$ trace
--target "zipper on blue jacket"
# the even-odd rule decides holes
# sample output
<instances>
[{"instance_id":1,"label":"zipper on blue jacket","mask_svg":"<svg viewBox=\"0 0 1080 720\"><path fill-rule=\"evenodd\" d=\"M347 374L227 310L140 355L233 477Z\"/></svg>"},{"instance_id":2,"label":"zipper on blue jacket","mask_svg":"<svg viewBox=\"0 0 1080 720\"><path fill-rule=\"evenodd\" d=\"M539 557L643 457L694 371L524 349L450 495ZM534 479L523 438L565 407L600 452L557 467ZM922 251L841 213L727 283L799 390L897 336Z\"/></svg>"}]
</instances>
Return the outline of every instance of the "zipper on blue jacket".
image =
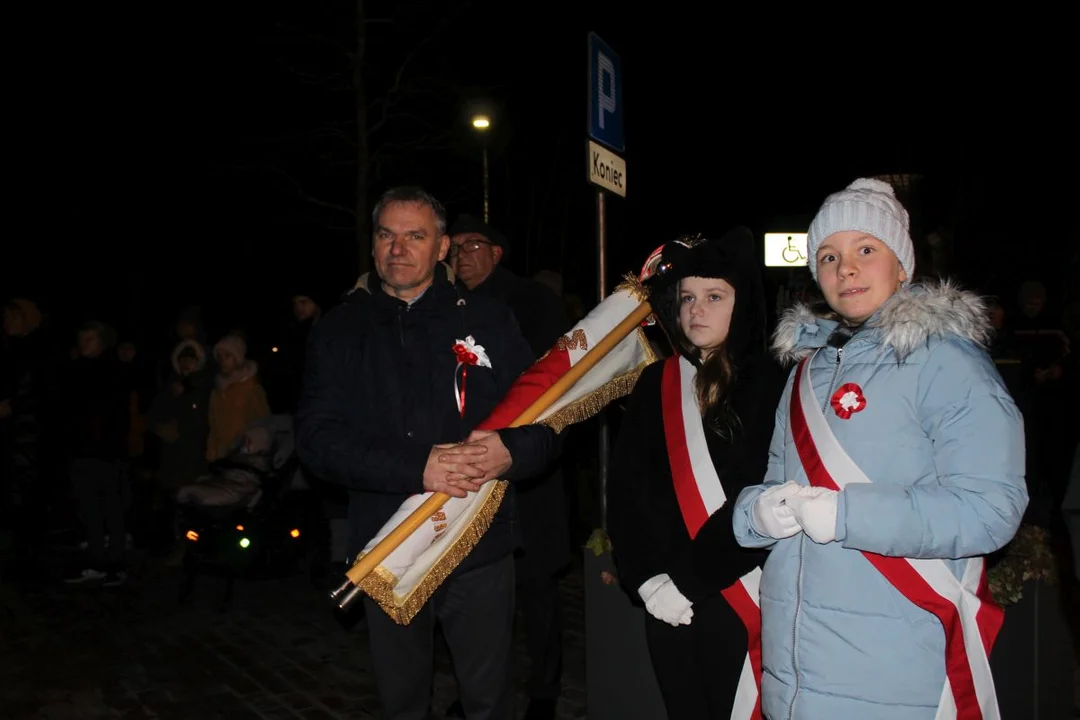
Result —
<instances>
[{"instance_id":1,"label":"zipper on blue jacket","mask_svg":"<svg viewBox=\"0 0 1080 720\"><path fill-rule=\"evenodd\" d=\"M796 592L796 609L793 626L792 660L795 679L795 687L789 709L788 719L793 720L795 707L798 695L801 688L801 680L798 668L797 655L797 641L799 618L801 607L803 571L803 557L805 545L805 533L801 533L800 538L798 573ZM827 412L829 400L833 392L833 387L837 381L841 365L844 347L838 347L837 352L837 357L833 375L826 392L822 412Z\"/></svg>"},{"instance_id":2,"label":"zipper on blue jacket","mask_svg":"<svg viewBox=\"0 0 1080 720\"><path fill-rule=\"evenodd\" d=\"M826 392L822 407L822 412L825 413L827 412L830 399L834 391L833 387L837 381L842 360L844 347L839 347L837 350L837 355L836 364L834 369L834 373Z\"/></svg>"},{"instance_id":3,"label":"zipper on blue jacket","mask_svg":"<svg viewBox=\"0 0 1080 720\"><path fill-rule=\"evenodd\" d=\"M795 706L801 683L797 659L797 641L799 618L801 609L803 556L805 544L805 533L800 533L799 559L796 592L796 609L793 626L792 661L795 678L795 686L789 709L788 720L793 720Z\"/></svg>"}]
</instances>

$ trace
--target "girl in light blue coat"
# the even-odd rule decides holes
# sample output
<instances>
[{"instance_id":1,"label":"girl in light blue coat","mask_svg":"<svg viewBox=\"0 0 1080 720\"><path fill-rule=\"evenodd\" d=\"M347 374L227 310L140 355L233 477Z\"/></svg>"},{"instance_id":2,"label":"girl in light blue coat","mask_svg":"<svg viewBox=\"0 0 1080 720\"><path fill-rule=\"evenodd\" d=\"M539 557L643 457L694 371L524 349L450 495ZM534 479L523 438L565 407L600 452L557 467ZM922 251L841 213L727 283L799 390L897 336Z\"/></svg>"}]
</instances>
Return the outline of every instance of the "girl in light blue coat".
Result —
<instances>
[{"instance_id":1,"label":"girl in light blue coat","mask_svg":"<svg viewBox=\"0 0 1080 720\"><path fill-rule=\"evenodd\" d=\"M810 268L829 307L796 306L785 314L774 335L773 349L782 360L796 363L777 411L765 482L740 492L733 518L736 540L747 548L771 548L760 585L763 653L762 711L769 720L906 720L997 715L985 649L1000 626L1001 611L986 596L982 557L1002 547L1014 536L1027 504L1022 419L984 347L991 331L981 299L948 283L912 284L914 253L907 214L887 183L861 178L826 200L808 230ZM948 643L944 620L951 612L968 623L952 625Z\"/></svg>"}]
</instances>

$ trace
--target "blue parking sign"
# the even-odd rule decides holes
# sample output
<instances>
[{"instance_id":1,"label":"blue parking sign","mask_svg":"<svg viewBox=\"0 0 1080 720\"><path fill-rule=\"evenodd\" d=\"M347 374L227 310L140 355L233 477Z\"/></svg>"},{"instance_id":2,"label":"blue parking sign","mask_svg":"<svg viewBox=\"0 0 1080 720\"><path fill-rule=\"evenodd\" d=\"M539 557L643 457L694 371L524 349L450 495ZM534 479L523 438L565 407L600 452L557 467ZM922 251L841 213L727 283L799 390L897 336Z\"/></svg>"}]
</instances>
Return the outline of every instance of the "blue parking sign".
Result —
<instances>
[{"instance_id":1,"label":"blue parking sign","mask_svg":"<svg viewBox=\"0 0 1080 720\"><path fill-rule=\"evenodd\" d=\"M619 58L599 36L589 32L589 135L593 140L620 152L625 150L624 132L621 64Z\"/></svg>"}]
</instances>

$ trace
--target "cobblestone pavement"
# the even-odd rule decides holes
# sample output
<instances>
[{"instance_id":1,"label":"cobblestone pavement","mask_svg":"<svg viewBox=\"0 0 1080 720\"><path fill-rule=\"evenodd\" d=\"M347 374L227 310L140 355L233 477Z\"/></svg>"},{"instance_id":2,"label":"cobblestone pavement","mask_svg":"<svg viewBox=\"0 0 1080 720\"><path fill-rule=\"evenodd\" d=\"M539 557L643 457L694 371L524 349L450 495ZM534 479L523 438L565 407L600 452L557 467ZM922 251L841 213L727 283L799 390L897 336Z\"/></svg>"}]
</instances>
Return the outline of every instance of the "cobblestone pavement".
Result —
<instances>
[{"instance_id":1,"label":"cobblestone pavement","mask_svg":"<svg viewBox=\"0 0 1080 720\"><path fill-rule=\"evenodd\" d=\"M137 718L303 720L380 717L363 621L348 628L334 616L325 591L314 586L305 573L284 579L237 581L232 607L223 613L215 607L223 585L215 578L202 579L189 605L177 603L180 571L137 556L128 583L119 588L68 588L60 582L61 571L55 569L51 582L33 588L0 584L0 719ZM566 629L564 640L564 689L558 718L585 718L583 598L581 571L577 566L561 582ZM437 713L454 699L455 687L448 657L442 648L437 659L433 706ZM523 693L527 664L519 618L515 635L515 672L518 682L518 713L523 714L527 699Z\"/></svg>"}]
</instances>

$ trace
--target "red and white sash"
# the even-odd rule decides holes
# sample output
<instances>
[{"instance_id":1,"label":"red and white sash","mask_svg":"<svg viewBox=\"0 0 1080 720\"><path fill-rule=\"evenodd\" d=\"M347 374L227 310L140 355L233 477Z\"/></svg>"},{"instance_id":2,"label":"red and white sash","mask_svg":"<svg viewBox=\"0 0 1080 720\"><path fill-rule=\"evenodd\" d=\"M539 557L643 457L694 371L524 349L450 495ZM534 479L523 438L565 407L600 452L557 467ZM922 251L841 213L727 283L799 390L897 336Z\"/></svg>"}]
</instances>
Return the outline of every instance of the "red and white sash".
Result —
<instances>
[{"instance_id":1,"label":"red and white sash","mask_svg":"<svg viewBox=\"0 0 1080 720\"><path fill-rule=\"evenodd\" d=\"M762 572L760 567L756 567L738 581L721 592L723 596L743 622L748 635L748 650L739 679L732 710L731 720L762 720L760 692L762 669L761 636L761 616L759 602L759 585Z\"/></svg>"},{"instance_id":2,"label":"red and white sash","mask_svg":"<svg viewBox=\"0 0 1080 720\"><path fill-rule=\"evenodd\" d=\"M696 366L677 354L666 359L662 375L661 395L666 443L675 491L683 518L691 538L695 537L708 518L725 504L726 496L707 446L705 432L694 389ZM759 601L760 568L755 568L721 593L745 625L748 638L748 652L740 675L730 720L761 720L760 697L761 672L761 619Z\"/></svg>"},{"instance_id":3,"label":"red and white sash","mask_svg":"<svg viewBox=\"0 0 1080 720\"><path fill-rule=\"evenodd\" d=\"M698 368L680 355L673 355L665 360L662 379L662 405L666 444L677 498L684 521L691 538L695 537L706 520L726 503L726 495L713 463L707 446L704 428L694 389L694 380Z\"/></svg>"},{"instance_id":4,"label":"red and white sash","mask_svg":"<svg viewBox=\"0 0 1080 720\"><path fill-rule=\"evenodd\" d=\"M940 720L999 720L1000 716L988 655L1003 621L1003 610L990 599L983 557L969 558L962 579L958 580L943 560L888 557L864 551L863 555L902 595L921 608L934 614L942 623L946 641L946 680L936 717ZM796 448L811 485L840 490L851 483L872 482L847 454L831 430L814 394L808 368L811 356L797 366L790 406L789 425Z\"/></svg>"}]
</instances>

